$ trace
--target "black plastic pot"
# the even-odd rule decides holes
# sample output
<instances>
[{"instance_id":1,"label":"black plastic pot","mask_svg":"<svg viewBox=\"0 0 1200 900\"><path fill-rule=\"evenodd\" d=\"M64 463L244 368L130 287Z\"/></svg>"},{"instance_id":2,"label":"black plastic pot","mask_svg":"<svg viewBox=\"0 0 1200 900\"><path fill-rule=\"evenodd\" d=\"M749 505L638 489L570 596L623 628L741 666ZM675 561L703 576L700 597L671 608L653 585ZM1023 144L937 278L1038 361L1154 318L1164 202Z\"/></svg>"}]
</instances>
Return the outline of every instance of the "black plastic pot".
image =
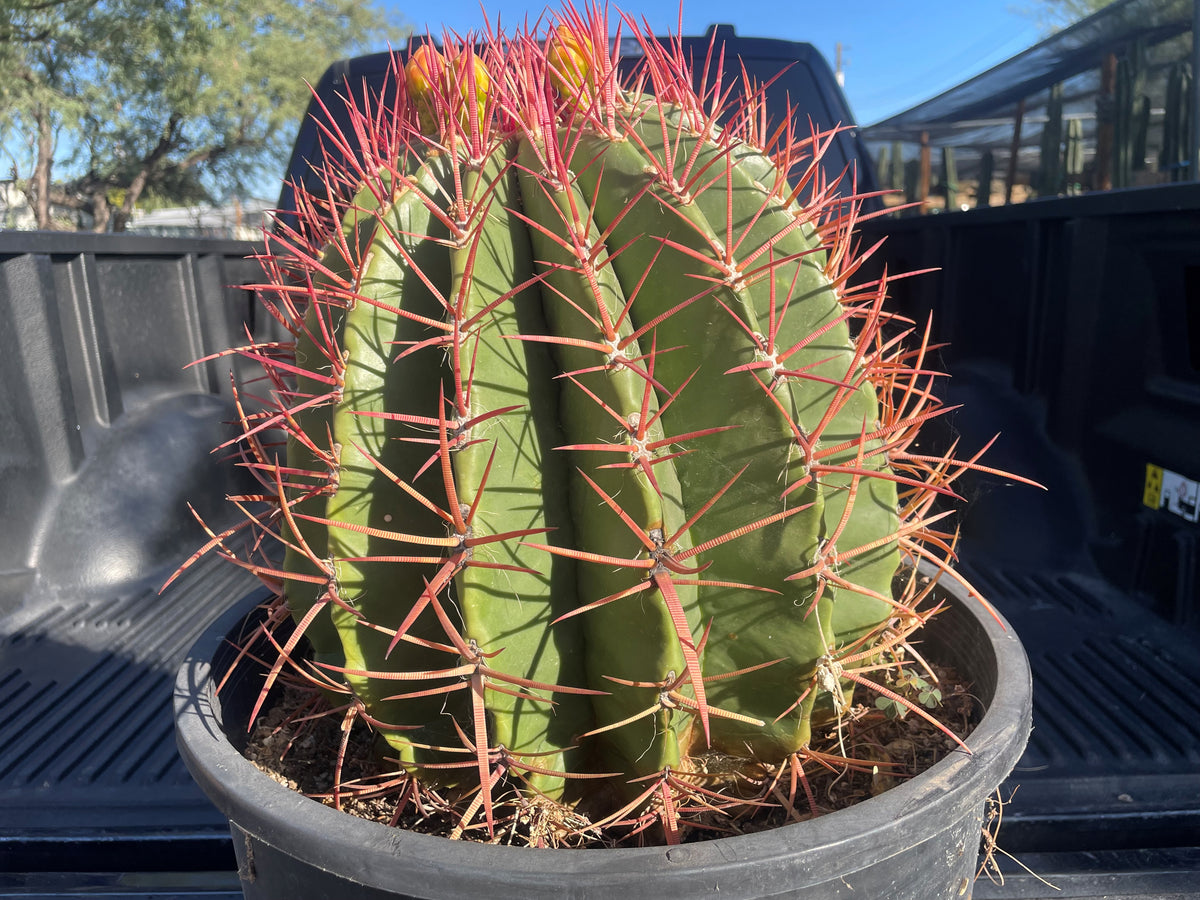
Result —
<instances>
[{"instance_id":1,"label":"black plastic pot","mask_svg":"<svg viewBox=\"0 0 1200 900\"><path fill-rule=\"evenodd\" d=\"M230 642L244 633L247 605L231 611L199 640L177 676L175 703L178 744L185 762L204 791L229 819L245 897L289 900L371 898L562 900L569 898L690 898L713 895L723 898L880 898L922 900L969 897L973 883L985 802L1019 759L1030 730L1031 684L1027 660L1018 639L947 579L942 579L953 595L950 608L925 629L921 644L924 656L956 667L987 706L987 712L967 742L973 753L954 752L921 776L851 808L767 832L662 848L541 851L458 842L399 830L344 814L288 790L254 768L238 752L245 739L246 719L261 682L261 673L236 673L215 697L213 673L220 677L232 661Z\"/></svg>"}]
</instances>

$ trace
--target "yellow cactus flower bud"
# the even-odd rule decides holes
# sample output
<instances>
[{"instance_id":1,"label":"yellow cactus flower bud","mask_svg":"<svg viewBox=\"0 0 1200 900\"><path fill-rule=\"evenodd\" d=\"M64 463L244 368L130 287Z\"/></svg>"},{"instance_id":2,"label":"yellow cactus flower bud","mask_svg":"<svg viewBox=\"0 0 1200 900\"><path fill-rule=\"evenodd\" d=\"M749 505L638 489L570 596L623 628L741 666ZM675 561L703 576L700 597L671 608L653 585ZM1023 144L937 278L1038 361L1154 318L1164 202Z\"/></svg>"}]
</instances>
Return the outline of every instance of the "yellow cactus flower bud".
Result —
<instances>
[{"instance_id":1,"label":"yellow cactus flower bud","mask_svg":"<svg viewBox=\"0 0 1200 900\"><path fill-rule=\"evenodd\" d=\"M588 97L586 85L593 68L593 46L587 35L575 32L566 25L558 25L551 34L546 54L550 69L550 79L563 98Z\"/></svg>"},{"instance_id":2,"label":"yellow cactus flower bud","mask_svg":"<svg viewBox=\"0 0 1200 900\"><path fill-rule=\"evenodd\" d=\"M410 97L415 101L420 127L423 133L434 134L440 131L448 120L447 116L453 115L465 130L471 131L471 118L469 107L473 91L475 103L476 122L483 128L486 106L491 84L490 76L483 62L472 54L465 52L453 57L448 66L445 58L434 46L425 44L413 53L405 67L405 80Z\"/></svg>"},{"instance_id":3,"label":"yellow cactus flower bud","mask_svg":"<svg viewBox=\"0 0 1200 900\"><path fill-rule=\"evenodd\" d=\"M477 120L478 124L483 127L484 115L491 84L490 76L486 67L480 59L473 54L463 54L455 59L453 64L454 78L462 104L459 110L458 119L465 129L470 130L470 123L468 113L468 104L470 103L473 77ZM471 59L473 75L467 75L467 58Z\"/></svg>"},{"instance_id":4,"label":"yellow cactus flower bud","mask_svg":"<svg viewBox=\"0 0 1200 900\"><path fill-rule=\"evenodd\" d=\"M437 131L437 118L436 114L438 85L444 80L445 61L441 53L432 45L424 44L413 53L405 67L405 80L410 97L416 102L420 127L423 132L428 134Z\"/></svg>"},{"instance_id":5,"label":"yellow cactus flower bud","mask_svg":"<svg viewBox=\"0 0 1200 900\"><path fill-rule=\"evenodd\" d=\"M409 91L414 97L425 99L434 91L436 83L441 80L445 67L445 61L441 53L432 44L422 44L411 56L405 67L405 75Z\"/></svg>"}]
</instances>

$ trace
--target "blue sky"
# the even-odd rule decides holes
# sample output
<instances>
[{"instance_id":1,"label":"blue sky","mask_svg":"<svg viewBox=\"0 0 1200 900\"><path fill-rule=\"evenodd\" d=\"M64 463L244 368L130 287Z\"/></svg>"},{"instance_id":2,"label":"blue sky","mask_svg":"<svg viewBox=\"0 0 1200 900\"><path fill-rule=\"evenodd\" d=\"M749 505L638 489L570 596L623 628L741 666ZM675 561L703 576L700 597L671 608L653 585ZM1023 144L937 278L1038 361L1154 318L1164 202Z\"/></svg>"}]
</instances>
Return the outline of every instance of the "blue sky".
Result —
<instances>
[{"instance_id":1,"label":"blue sky","mask_svg":"<svg viewBox=\"0 0 1200 900\"><path fill-rule=\"evenodd\" d=\"M774 3L763 0L689 0L683 8L683 30L689 34L702 34L708 25L719 21L733 24L740 35L810 41L833 63L837 42L842 42L846 94L858 121L866 125L906 108L1004 60L1038 41L1041 36L1034 15L1021 12L1038 7L1037 0L783 0ZM443 26L459 32L480 29L484 20L479 0L438 0L420 5L407 0L385 0L385 5L398 10L415 29L440 32ZM656 32L675 31L679 16L678 0L629 0L619 8L648 21ZM516 23L536 16L544 7L535 2L516 0L485 0L490 18Z\"/></svg>"}]
</instances>

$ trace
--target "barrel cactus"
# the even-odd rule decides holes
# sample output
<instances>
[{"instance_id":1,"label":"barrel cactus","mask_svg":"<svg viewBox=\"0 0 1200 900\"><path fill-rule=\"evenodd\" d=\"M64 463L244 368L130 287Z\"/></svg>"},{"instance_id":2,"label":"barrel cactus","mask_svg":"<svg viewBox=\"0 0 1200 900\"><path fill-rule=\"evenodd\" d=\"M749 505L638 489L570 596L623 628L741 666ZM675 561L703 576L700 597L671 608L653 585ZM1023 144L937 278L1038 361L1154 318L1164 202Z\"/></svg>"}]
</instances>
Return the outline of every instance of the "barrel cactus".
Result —
<instances>
[{"instance_id":1,"label":"barrel cactus","mask_svg":"<svg viewBox=\"0 0 1200 900\"><path fill-rule=\"evenodd\" d=\"M951 481L976 461L922 455L913 445L921 424L939 412L923 340L904 343L912 326L885 311L886 280L853 284L863 255L854 248L855 207L820 179L821 136L799 138L792 122L767 123L761 94L746 84L745 100L729 101L714 52L709 80L695 76L678 45L658 41L624 18L643 58L624 79L605 13L566 8L547 32L428 43L396 62L394 99L351 95L346 133L328 130L320 190L298 190L298 220L267 235L265 302L292 340L236 350L262 366L266 388L245 404L240 450L262 483L266 512L247 504L251 551L238 551L229 532L210 543L274 587L295 625L271 673L303 672L347 718L369 724L413 799L435 795L464 827L490 832L532 806L558 810L599 831L676 841L699 814L796 792L815 731L837 728L855 691L891 692L879 671L923 619L928 586L907 572L921 558L945 568L953 537L936 529Z\"/></svg>"}]
</instances>

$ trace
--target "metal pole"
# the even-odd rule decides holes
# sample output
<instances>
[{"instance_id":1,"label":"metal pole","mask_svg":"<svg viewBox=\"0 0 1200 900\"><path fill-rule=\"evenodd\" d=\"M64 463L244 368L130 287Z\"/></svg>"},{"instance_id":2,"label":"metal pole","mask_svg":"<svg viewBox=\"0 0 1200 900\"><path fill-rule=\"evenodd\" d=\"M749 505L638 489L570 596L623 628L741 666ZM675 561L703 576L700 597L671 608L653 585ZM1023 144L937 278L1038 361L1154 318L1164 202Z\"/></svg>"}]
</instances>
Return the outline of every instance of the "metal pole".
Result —
<instances>
[{"instance_id":1,"label":"metal pole","mask_svg":"<svg viewBox=\"0 0 1200 900\"><path fill-rule=\"evenodd\" d=\"M1191 70L1192 68L1190 113L1189 118L1189 142L1187 157L1189 170L1187 178L1193 181L1200 180L1200 86L1196 83L1200 74L1200 4L1200 0L1193 0Z\"/></svg>"}]
</instances>

